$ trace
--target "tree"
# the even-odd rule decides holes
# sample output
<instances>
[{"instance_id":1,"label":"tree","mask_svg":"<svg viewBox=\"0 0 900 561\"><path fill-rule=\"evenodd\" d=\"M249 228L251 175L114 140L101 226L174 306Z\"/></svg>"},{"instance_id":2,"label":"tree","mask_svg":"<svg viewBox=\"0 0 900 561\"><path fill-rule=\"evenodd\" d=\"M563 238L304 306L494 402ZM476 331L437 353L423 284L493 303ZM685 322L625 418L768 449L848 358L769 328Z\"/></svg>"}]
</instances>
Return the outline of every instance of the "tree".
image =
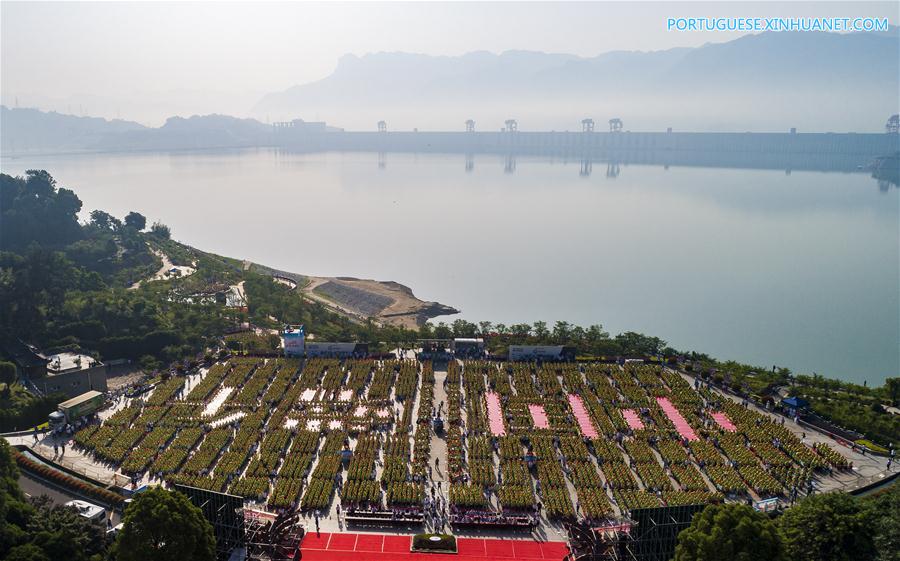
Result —
<instances>
[{"instance_id":1,"label":"tree","mask_svg":"<svg viewBox=\"0 0 900 561\"><path fill-rule=\"evenodd\" d=\"M274 351L278 352L281 348L281 337L276 334L268 334L266 337L267 349L265 350Z\"/></svg>"},{"instance_id":2,"label":"tree","mask_svg":"<svg viewBox=\"0 0 900 561\"><path fill-rule=\"evenodd\" d=\"M549 335L549 331L546 322L542 321L538 321L533 324L533 330L534 336L540 339L546 339Z\"/></svg>"},{"instance_id":3,"label":"tree","mask_svg":"<svg viewBox=\"0 0 900 561\"><path fill-rule=\"evenodd\" d=\"M106 549L105 531L103 527L84 518L72 507L56 504L47 496L41 496L33 499L34 513L28 524L28 532L34 544L40 547L50 559L72 561L86 561L104 553Z\"/></svg>"},{"instance_id":4,"label":"tree","mask_svg":"<svg viewBox=\"0 0 900 561\"><path fill-rule=\"evenodd\" d=\"M784 513L779 522L784 538L785 550L790 559L800 561L857 561L874 559L875 551L872 527L873 519L871 510L865 508L858 498L842 493L830 493L808 497Z\"/></svg>"},{"instance_id":5,"label":"tree","mask_svg":"<svg viewBox=\"0 0 900 561\"><path fill-rule=\"evenodd\" d=\"M895 484L890 487L888 491L883 492L865 501L865 506L870 510L873 521L874 541L877 552L877 561L900 561L900 486Z\"/></svg>"},{"instance_id":6,"label":"tree","mask_svg":"<svg viewBox=\"0 0 900 561\"><path fill-rule=\"evenodd\" d=\"M895 377L891 378L887 378L885 381L885 387L887 390L891 405L897 405L900 400L900 377Z\"/></svg>"},{"instance_id":7,"label":"tree","mask_svg":"<svg viewBox=\"0 0 900 561\"><path fill-rule=\"evenodd\" d=\"M513 324L509 329L512 334L519 337L527 337L531 331L531 327L528 323Z\"/></svg>"},{"instance_id":8,"label":"tree","mask_svg":"<svg viewBox=\"0 0 900 561\"><path fill-rule=\"evenodd\" d=\"M171 235L171 231L169 227L157 221L158 222L154 222L150 229L151 234L157 237L165 239L170 239Z\"/></svg>"},{"instance_id":9,"label":"tree","mask_svg":"<svg viewBox=\"0 0 900 561\"><path fill-rule=\"evenodd\" d=\"M656 355L660 350L666 346L666 342L656 337L649 336L634 332L625 332L616 336L615 340L622 348L623 353L628 354L641 355L645 356Z\"/></svg>"},{"instance_id":10,"label":"tree","mask_svg":"<svg viewBox=\"0 0 900 561\"><path fill-rule=\"evenodd\" d=\"M604 339L609 339L609 333L603 330L602 325L596 324L592 324L586 331L585 336L589 343L594 344Z\"/></svg>"},{"instance_id":11,"label":"tree","mask_svg":"<svg viewBox=\"0 0 900 561\"><path fill-rule=\"evenodd\" d=\"M434 334L435 338L442 339L450 339L453 335L452 329L444 322L439 322L434 330Z\"/></svg>"},{"instance_id":12,"label":"tree","mask_svg":"<svg viewBox=\"0 0 900 561\"><path fill-rule=\"evenodd\" d=\"M478 329L476 325L465 320L461 319L457 319L451 325L454 337L474 337Z\"/></svg>"},{"instance_id":13,"label":"tree","mask_svg":"<svg viewBox=\"0 0 900 561\"><path fill-rule=\"evenodd\" d=\"M138 495L125 512L123 528L115 544L115 558L119 561L153 561L163 559L170 561L213 561L215 557L215 542L212 528L198 507L194 506L185 495L156 487Z\"/></svg>"},{"instance_id":14,"label":"tree","mask_svg":"<svg viewBox=\"0 0 900 561\"><path fill-rule=\"evenodd\" d=\"M95 227L101 230L116 230L121 226L121 222L116 218L107 212L100 210L93 210L90 214L90 224Z\"/></svg>"},{"instance_id":15,"label":"tree","mask_svg":"<svg viewBox=\"0 0 900 561\"><path fill-rule=\"evenodd\" d=\"M0 361L0 384L5 384L5 393L8 394L10 387L16 380L16 369L13 363L5 361Z\"/></svg>"},{"instance_id":16,"label":"tree","mask_svg":"<svg viewBox=\"0 0 900 561\"><path fill-rule=\"evenodd\" d=\"M556 343L561 344L567 343L571 334L572 325L565 321L557 321L554 326L553 331L553 337Z\"/></svg>"},{"instance_id":17,"label":"tree","mask_svg":"<svg viewBox=\"0 0 900 561\"><path fill-rule=\"evenodd\" d=\"M13 177L6 174L0 174L0 251L16 251L23 250L34 243L59 247L75 241L82 236L81 227L78 222L78 213L81 209L82 203L72 191L64 188L57 189L55 180L44 170L28 170L25 177Z\"/></svg>"},{"instance_id":18,"label":"tree","mask_svg":"<svg viewBox=\"0 0 900 561\"><path fill-rule=\"evenodd\" d=\"M59 560L72 561L100 560L104 555L106 548L105 532L102 527L83 518L73 508L54 504L46 495L32 499L31 504L27 503L18 483L19 472L9 445L4 439L0 439L0 559L27 561Z\"/></svg>"},{"instance_id":19,"label":"tree","mask_svg":"<svg viewBox=\"0 0 900 561\"><path fill-rule=\"evenodd\" d=\"M775 523L763 514L757 512L747 505L737 504L707 506L703 511L695 515L690 526L679 534L674 561L778 561L783 559L783 546Z\"/></svg>"},{"instance_id":20,"label":"tree","mask_svg":"<svg viewBox=\"0 0 900 561\"><path fill-rule=\"evenodd\" d=\"M143 230L146 226L146 218L142 214L133 211L128 213L124 220L125 225L131 228L133 228L139 231Z\"/></svg>"},{"instance_id":21,"label":"tree","mask_svg":"<svg viewBox=\"0 0 900 561\"><path fill-rule=\"evenodd\" d=\"M13 547L4 559L7 561L52 561L50 557L39 547L31 542Z\"/></svg>"}]
</instances>

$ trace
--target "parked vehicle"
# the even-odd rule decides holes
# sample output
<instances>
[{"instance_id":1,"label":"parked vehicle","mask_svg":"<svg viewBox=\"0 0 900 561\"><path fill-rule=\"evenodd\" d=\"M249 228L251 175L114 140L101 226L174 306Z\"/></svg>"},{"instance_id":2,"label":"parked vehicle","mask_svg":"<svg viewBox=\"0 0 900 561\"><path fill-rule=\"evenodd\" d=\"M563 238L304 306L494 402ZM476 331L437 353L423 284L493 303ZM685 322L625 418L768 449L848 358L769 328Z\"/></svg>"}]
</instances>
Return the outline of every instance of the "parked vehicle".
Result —
<instances>
[{"instance_id":1,"label":"parked vehicle","mask_svg":"<svg viewBox=\"0 0 900 561\"><path fill-rule=\"evenodd\" d=\"M137 397L147 392L151 389L151 386L145 385L139 385L126 390L125 394L129 399Z\"/></svg>"},{"instance_id":2,"label":"parked vehicle","mask_svg":"<svg viewBox=\"0 0 900 561\"><path fill-rule=\"evenodd\" d=\"M104 508L88 502L80 500L73 500L66 503L64 505L73 507L77 510L79 515L94 522L101 522L104 520L106 512Z\"/></svg>"}]
</instances>

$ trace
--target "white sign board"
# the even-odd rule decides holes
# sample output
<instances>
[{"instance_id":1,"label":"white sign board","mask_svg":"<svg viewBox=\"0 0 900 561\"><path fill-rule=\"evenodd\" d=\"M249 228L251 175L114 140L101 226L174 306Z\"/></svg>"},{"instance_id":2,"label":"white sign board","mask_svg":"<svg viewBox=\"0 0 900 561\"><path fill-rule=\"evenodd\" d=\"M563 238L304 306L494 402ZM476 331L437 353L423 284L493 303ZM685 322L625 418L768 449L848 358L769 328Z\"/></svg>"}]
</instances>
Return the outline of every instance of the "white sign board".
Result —
<instances>
[{"instance_id":1,"label":"white sign board","mask_svg":"<svg viewBox=\"0 0 900 561\"><path fill-rule=\"evenodd\" d=\"M324 357L336 357L351 356L356 351L357 343L340 343L318 342L311 342L306 345L306 352L309 357L313 357L317 356Z\"/></svg>"},{"instance_id":2,"label":"white sign board","mask_svg":"<svg viewBox=\"0 0 900 561\"><path fill-rule=\"evenodd\" d=\"M551 359L558 359L563 354L563 346L533 346L511 345L509 349L508 359L512 361L529 360L542 359L546 360Z\"/></svg>"}]
</instances>

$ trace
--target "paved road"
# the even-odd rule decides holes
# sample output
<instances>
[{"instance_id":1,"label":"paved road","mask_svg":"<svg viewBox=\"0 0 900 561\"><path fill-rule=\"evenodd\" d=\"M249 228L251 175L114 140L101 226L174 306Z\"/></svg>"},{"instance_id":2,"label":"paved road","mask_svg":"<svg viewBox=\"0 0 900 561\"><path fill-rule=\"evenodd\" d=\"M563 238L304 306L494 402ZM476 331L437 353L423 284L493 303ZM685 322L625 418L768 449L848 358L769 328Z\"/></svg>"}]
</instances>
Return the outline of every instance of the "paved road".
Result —
<instances>
[{"instance_id":1,"label":"paved road","mask_svg":"<svg viewBox=\"0 0 900 561\"><path fill-rule=\"evenodd\" d=\"M51 499L54 504L63 504L71 500L79 498L64 491L57 487L50 486L39 480L24 474L20 474L18 481L20 487L27 497L37 497L42 495L46 495ZM121 521L121 517L119 513L113 511L113 525L117 525Z\"/></svg>"}]
</instances>

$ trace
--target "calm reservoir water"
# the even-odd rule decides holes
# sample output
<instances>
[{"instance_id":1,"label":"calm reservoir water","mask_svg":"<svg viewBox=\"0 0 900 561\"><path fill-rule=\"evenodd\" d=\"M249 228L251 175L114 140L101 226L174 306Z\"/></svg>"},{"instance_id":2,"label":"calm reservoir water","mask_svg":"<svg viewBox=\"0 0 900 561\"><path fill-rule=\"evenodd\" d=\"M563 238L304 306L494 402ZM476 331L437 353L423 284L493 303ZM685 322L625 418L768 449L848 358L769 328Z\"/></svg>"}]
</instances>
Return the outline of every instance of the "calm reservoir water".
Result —
<instances>
[{"instance_id":1,"label":"calm reservoir water","mask_svg":"<svg viewBox=\"0 0 900 561\"><path fill-rule=\"evenodd\" d=\"M466 156L356 153L288 153L268 149L220 153L62 155L1 160L4 173L18 174L29 168L44 168L81 197L86 213L99 207L121 217L133 209L171 226L175 238L199 248L300 273L395 280L411 286L418 297L456 306L464 319L507 323L565 320L584 325L600 323L611 332L634 330L662 337L672 345L765 366L777 365L877 385L900 370L900 189L882 190L868 174L622 165L616 178L607 177L607 164L595 163L589 176L580 175L581 162L519 156L511 173L503 156L477 155L467 171Z\"/></svg>"}]
</instances>

